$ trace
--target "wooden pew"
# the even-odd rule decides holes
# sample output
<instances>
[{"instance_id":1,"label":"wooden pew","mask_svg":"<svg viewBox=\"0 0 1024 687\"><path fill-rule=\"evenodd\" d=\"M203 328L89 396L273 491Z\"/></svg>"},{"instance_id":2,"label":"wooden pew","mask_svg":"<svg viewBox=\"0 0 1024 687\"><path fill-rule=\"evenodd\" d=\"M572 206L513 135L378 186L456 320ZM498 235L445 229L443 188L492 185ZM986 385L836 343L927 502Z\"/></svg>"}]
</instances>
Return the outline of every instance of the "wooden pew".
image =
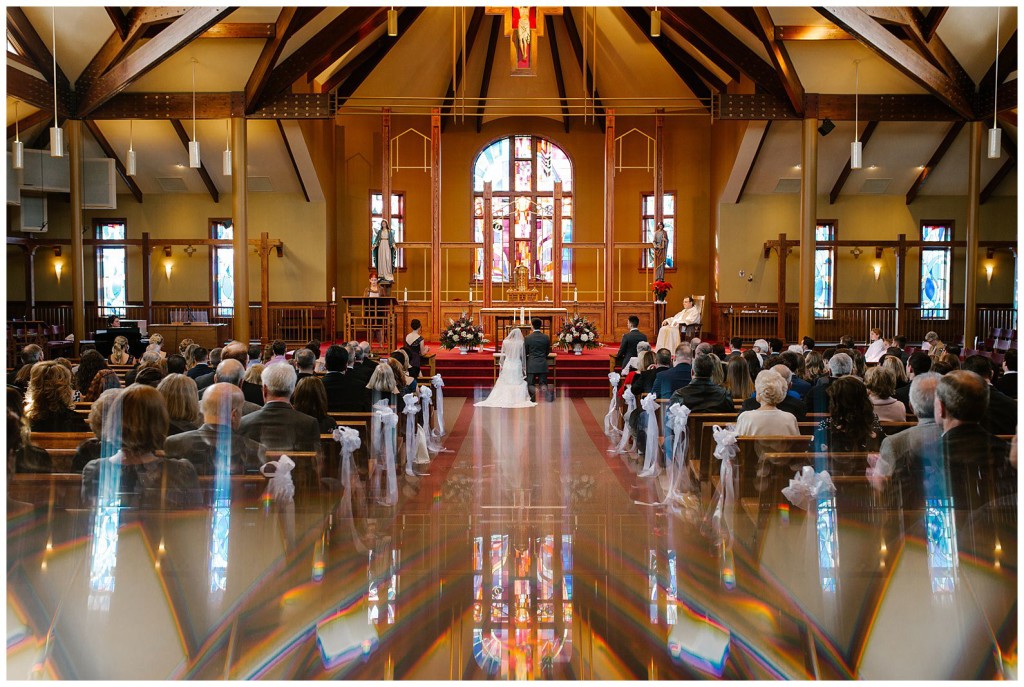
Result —
<instances>
[{"instance_id":1,"label":"wooden pew","mask_svg":"<svg viewBox=\"0 0 1024 687\"><path fill-rule=\"evenodd\" d=\"M92 432L34 432L30 434L30 442L31 444L44 449L76 449L84 440L96 438Z\"/></svg>"}]
</instances>

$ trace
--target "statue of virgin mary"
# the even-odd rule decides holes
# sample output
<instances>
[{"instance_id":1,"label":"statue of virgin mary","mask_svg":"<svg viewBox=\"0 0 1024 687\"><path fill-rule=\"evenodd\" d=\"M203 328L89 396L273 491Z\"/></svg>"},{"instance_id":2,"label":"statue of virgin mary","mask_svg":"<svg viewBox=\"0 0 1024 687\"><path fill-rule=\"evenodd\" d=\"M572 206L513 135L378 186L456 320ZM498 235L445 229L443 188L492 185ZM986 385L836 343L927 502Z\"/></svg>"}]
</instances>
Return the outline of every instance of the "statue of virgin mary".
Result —
<instances>
[{"instance_id":1,"label":"statue of virgin mary","mask_svg":"<svg viewBox=\"0 0 1024 687\"><path fill-rule=\"evenodd\" d=\"M388 223L385 219L375 235L372 247L372 264L377 273L378 282L389 284L394 282L394 272L396 265L396 255L394 250L393 237Z\"/></svg>"}]
</instances>

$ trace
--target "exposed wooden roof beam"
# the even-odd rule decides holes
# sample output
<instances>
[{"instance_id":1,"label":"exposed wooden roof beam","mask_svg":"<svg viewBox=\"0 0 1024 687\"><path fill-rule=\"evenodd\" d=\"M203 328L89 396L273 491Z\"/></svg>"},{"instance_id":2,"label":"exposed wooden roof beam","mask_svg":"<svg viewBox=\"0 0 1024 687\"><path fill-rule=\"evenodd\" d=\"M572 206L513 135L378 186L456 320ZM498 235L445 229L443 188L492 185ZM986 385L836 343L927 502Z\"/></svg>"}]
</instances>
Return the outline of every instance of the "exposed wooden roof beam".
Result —
<instances>
[{"instance_id":1,"label":"exposed wooden roof beam","mask_svg":"<svg viewBox=\"0 0 1024 687\"><path fill-rule=\"evenodd\" d=\"M32 139L26 142L25 148L41 150L45 145L48 146L49 134L50 127L53 122L53 118L51 114L46 120Z\"/></svg>"},{"instance_id":2,"label":"exposed wooden roof beam","mask_svg":"<svg viewBox=\"0 0 1024 687\"><path fill-rule=\"evenodd\" d=\"M7 64L7 95L39 108L47 110L52 113L54 108L52 84L25 72L18 68ZM73 109L69 91L58 89L58 113L63 117L69 116Z\"/></svg>"},{"instance_id":3,"label":"exposed wooden roof beam","mask_svg":"<svg viewBox=\"0 0 1024 687\"><path fill-rule=\"evenodd\" d=\"M478 134L482 131L483 107L488 91L495 54L495 49L498 39L502 18L495 15L492 19L491 31L489 37L487 50L476 112L476 130Z\"/></svg>"},{"instance_id":4,"label":"exposed wooden roof beam","mask_svg":"<svg viewBox=\"0 0 1024 687\"><path fill-rule=\"evenodd\" d=\"M756 15L750 7L746 7L729 6L723 8L729 15L755 36L760 37L760 23Z\"/></svg>"},{"instance_id":5,"label":"exposed wooden roof beam","mask_svg":"<svg viewBox=\"0 0 1024 687\"><path fill-rule=\"evenodd\" d=\"M582 71L585 62L580 37L570 7L563 7L563 19L578 66ZM586 64L585 82L593 85L592 92L595 110L601 130L605 131L605 109L602 103L600 95L589 64Z\"/></svg>"},{"instance_id":6,"label":"exposed wooden roof beam","mask_svg":"<svg viewBox=\"0 0 1024 687\"><path fill-rule=\"evenodd\" d=\"M979 198L979 204L985 204L997 188L1005 179L1016 165L1016 160L1009 158L1003 163L981 192Z\"/></svg>"},{"instance_id":7,"label":"exposed wooden roof beam","mask_svg":"<svg viewBox=\"0 0 1024 687\"><path fill-rule=\"evenodd\" d=\"M566 91L558 47L554 21L552 15L548 14L545 18L549 43L556 80L556 84L559 96L563 119L565 133L569 133L570 129L570 120L568 108Z\"/></svg>"},{"instance_id":8,"label":"exposed wooden roof beam","mask_svg":"<svg viewBox=\"0 0 1024 687\"><path fill-rule=\"evenodd\" d=\"M932 95L891 94L887 95L861 95L857 98L852 94L829 94L805 93L805 110L816 113L819 119L829 118L838 121L852 121L855 117L855 100L859 101L859 115L862 120L895 121L955 121L964 119ZM738 120L801 119L792 110L788 100L768 93L740 94L723 93L715 101L716 109L714 113L716 118Z\"/></svg>"},{"instance_id":9,"label":"exposed wooden roof beam","mask_svg":"<svg viewBox=\"0 0 1024 687\"><path fill-rule=\"evenodd\" d=\"M842 189L849 177L852 171L850 158L848 159L834 185L829 195L829 203L834 204L838 198ZM878 121L869 121L863 132L860 135L859 140L862 145L862 149L866 147L874 132L878 125Z\"/></svg>"},{"instance_id":10,"label":"exposed wooden roof beam","mask_svg":"<svg viewBox=\"0 0 1024 687\"><path fill-rule=\"evenodd\" d=\"M804 89L783 43L775 39L775 26L767 7L755 7L752 11L759 24L760 31L756 35L760 37L772 61L779 79L792 106L799 115L804 113Z\"/></svg>"},{"instance_id":11,"label":"exposed wooden roof beam","mask_svg":"<svg viewBox=\"0 0 1024 687\"><path fill-rule=\"evenodd\" d=\"M928 15L924 29L924 35L926 39L930 41L935 34L936 29L944 17L949 8L947 7L933 7Z\"/></svg>"},{"instance_id":12,"label":"exposed wooden roof beam","mask_svg":"<svg viewBox=\"0 0 1024 687\"><path fill-rule=\"evenodd\" d=\"M78 117L84 117L142 76L184 47L199 35L233 11L231 7L197 7L188 10L157 36L115 64L103 75L92 82L87 92L81 95L78 112Z\"/></svg>"},{"instance_id":13,"label":"exposed wooden roof beam","mask_svg":"<svg viewBox=\"0 0 1024 687\"><path fill-rule=\"evenodd\" d=\"M776 25L775 30L775 40L798 41L841 40L855 40L854 36L835 26L829 25Z\"/></svg>"},{"instance_id":14,"label":"exposed wooden roof beam","mask_svg":"<svg viewBox=\"0 0 1024 687\"><path fill-rule=\"evenodd\" d=\"M328 53L321 56L305 74L306 82L310 83L318 76L324 72L377 29L385 24L387 20L387 13L384 8L381 8L362 24L359 30Z\"/></svg>"},{"instance_id":15,"label":"exposed wooden roof beam","mask_svg":"<svg viewBox=\"0 0 1024 687\"><path fill-rule=\"evenodd\" d=\"M860 42L877 54L892 66L937 97L966 119L974 119L973 94L969 97L962 90L957 82L912 49L893 36L863 10L855 7L817 7L818 11L824 16L858 38Z\"/></svg>"},{"instance_id":16,"label":"exposed wooden roof beam","mask_svg":"<svg viewBox=\"0 0 1024 687\"><path fill-rule=\"evenodd\" d=\"M406 7L400 11L398 19L398 37L390 37L385 33L364 50L356 59L360 63L352 69L344 80L338 84L336 92L337 106L341 107L396 45L407 35L412 25L419 17L423 11L424 7Z\"/></svg>"},{"instance_id":17,"label":"exposed wooden roof beam","mask_svg":"<svg viewBox=\"0 0 1024 687\"><path fill-rule=\"evenodd\" d=\"M219 202L219 192L208 171L205 164L201 163L197 171L212 198L215 203ZM189 146L190 139L185 129L180 120L176 119L171 119L169 121L187 153Z\"/></svg>"},{"instance_id":18,"label":"exposed wooden roof beam","mask_svg":"<svg viewBox=\"0 0 1024 687\"><path fill-rule=\"evenodd\" d=\"M954 122L926 165L908 191L906 197L906 205L911 204L916 197L921 187L925 182L927 178L940 162L959 134L965 123L962 121Z\"/></svg>"},{"instance_id":19,"label":"exposed wooden roof beam","mask_svg":"<svg viewBox=\"0 0 1024 687\"><path fill-rule=\"evenodd\" d=\"M302 11L307 8L284 7L279 14L276 22L273 36L267 40L256 62L245 87L245 107L246 113L250 113L256 109L263 96L273 69L289 37L299 28L313 18L320 8L309 8L317 12Z\"/></svg>"},{"instance_id":20,"label":"exposed wooden roof beam","mask_svg":"<svg viewBox=\"0 0 1024 687\"><path fill-rule=\"evenodd\" d=\"M999 85L998 90L997 105L998 103L998 113L1014 109L1018 107L1017 91L1017 78ZM985 91L980 91L977 95L979 117L983 119L990 118L994 108L993 93L991 87Z\"/></svg>"},{"instance_id":21,"label":"exposed wooden roof beam","mask_svg":"<svg viewBox=\"0 0 1024 687\"><path fill-rule=\"evenodd\" d=\"M450 114L454 106L455 92L461 84L463 79L463 56L460 50L456 60L456 70L447 88L441 112L442 116L441 124L443 133L450 119ZM484 7L479 7L474 10L466 32L465 53L465 63L468 65L480 26L484 16Z\"/></svg>"},{"instance_id":22,"label":"exposed wooden roof beam","mask_svg":"<svg viewBox=\"0 0 1024 687\"><path fill-rule=\"evenodd\" d=\"M107 157L113 159L118 175L126 185L138 203L143 203L143 195L134 178L128 175L125 166L120 159L109 142L103 134L98 125L94 120L83 120L86 126Z\"/></svg>"},{"instance_id":23,"label":"exposed wooden roof beam","mask_svg":"<svg viewBox=\"0 0 1024 687\"><path fill-rule=\"evenodd\" d=\"M289 158L306 202L310 202L310 198L304 180L300 171L281 120L276 120L277 125L279 130Z\"/></svg>"},{"instance_id":24,"label":"exposed wooden roof beam","mask_svg":"<svg viewBox=\"0 0 1024 687\"><path fill-rule=\"evenodd\" d=\"M697 32L693 31L681 22L672 14L662 10L662 21L677 33L698 52L700 53L718 69L727 75L730 80L740 80L740 71L730 62L721 58L716 50Z\"/></svg>"},{"instance_id":25,"label":"exposed wooden roof beam","mask_svg":"<svg viewBox=\"0 0 1024 687\"><path fill-rule=\"evenodd\" d=\"M120 7L113 7L109 6L104 8L113 25L117 33L122 40L126 37L129 29L128 20L126 16Z\"/></svg>"},{"instance_id":26,"label":"exposed wooden roof beam","mask_svg":"<svg viewBox=\"0 0 1024 687\"><path fill-rule=\"evenodd\" d=\"M768 120L762 131L755 150L751 158L742 183L736 197L736 203L741 202L742 196L749 181L760 153L767 138L772 122Z\"/></svg>"},{"instance_id":27,"label":"exposed wooden roof beam","mask_svg":"<svg viewBox=\"0 0 1024 687\"><path fill-rule=\"evenodd\" d=\"M325 56L329 54L339 46L356 37L365 36L362 31L366 26L366 22L384 10L374 7L349 7L314 36L307 41L272 71L265 87L263 96L258 103L270 99L290 88L292 84L307 72Z\"/></svg>"},{"instance_id":28,"label":"exposed wooden roof beam","mask_svg":"<svg viewBox=\"0 0 1024 687\"><path fill-rule=\"evenodd\" d=\"M198 37L208 39L232 38L237 39L272 39L276 34L276 25L272 23L221 22L211 27Z\"/></svg>"},{"instance_id":29,"label":"exposed wooden roof beam","mask_svg":"<svg viewBox=\"0 0 1024 687\"><path fill-rule=\"evenodd\" d=\"M17 122L7 127L7 139L15 138L16 128L19 133L23 133L27 130L39 124L49 121L53 117L52 113L52 109L40 109L35 112L28 115Z\"/></svg>"},{"instance_id":30,"label":"exposed wooden roof beam","mask_svg":"<svg viewBox=\"0 0 1024 687\"><path fill-rule=\"evenodd\" d=\"M642 7L623 7L624 10L651 44L695 96L705 101L709 101L711 96L710 89L687 64L683 63L671 49L674 44L664 35L653 37L649 36L650 16ZM706 110L710 112L710 104L702 105Z\"/></svg>"},{"instance_id":31,"label":"exposed wooden roof beam","mask_svg":"<svg viewBox=\"0 0 1024 687\"><path fill-rule=\"evenodd\" d=\"M39 71L52 91L54 80L54 59L50 50L37 33L28 18L20 7L7 7L7 28L10 36L24 53L23 57ZM58 64L56 64L56 81L59 100L67 104L70 111L74 109L74 96L70 82ZM52 109L52 92L49 98L51 111ZM7 71L10 78L11 69ZM9 95L11 90L9 85Z\"/></svg>"},{"instance_id":32,"label":"exposed wooden roof beam","mask_svg":"<svg viewBox=\"0 0 1024 687\"><path fill-rule=\"evenodd\" d=\"M1011 73L1017 69L1018 62L1017 55L1017 31L1015 30L1000 51L998 59L999 69L999 75L995 74L995 61L990 67L979 83L978 88L979 94L991 93L995 84L1002 84Z\"/></svg>"},{"instance_id":33,"label":"exposed wooden roof beam","mask_svg":"<svg viewBox=\"0 0 1024 687\"><path fill-rule=\"evenodd\" d=\"M945 72L958 86L966 99L975 93L976 85L971 77L967 73L956 58L938 36L933 34L931 38L926 37L926 20L918 8L893 8L908 19L903 29L907 36L923 55Z\"/></svg>"}]
</instances>

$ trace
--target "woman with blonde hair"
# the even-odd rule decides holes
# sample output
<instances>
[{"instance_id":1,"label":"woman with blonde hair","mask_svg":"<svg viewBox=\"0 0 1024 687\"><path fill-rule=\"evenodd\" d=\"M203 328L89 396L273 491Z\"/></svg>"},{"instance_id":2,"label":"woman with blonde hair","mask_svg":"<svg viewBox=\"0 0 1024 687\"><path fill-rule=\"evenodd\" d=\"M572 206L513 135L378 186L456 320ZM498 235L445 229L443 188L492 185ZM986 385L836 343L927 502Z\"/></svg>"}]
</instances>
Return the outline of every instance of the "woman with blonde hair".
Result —
<instances>
[{"instance_id":1,"label":"woman with blonde hair","mask_svg":"<svg viewBox=\"0 0 1024 687\"><path fill-rule=\"evenodd\" d=\"M175 373L167 375L157 384L157 389L164 398L169 418L168 436L198 429L201 423L198 400L198 390L195 381L185 375Z\"/></svg>"},{"instance_id":2,"label":"woman with blonde hair","mask_svg":"<svg viewBox=\"0 0 1024 687\"><path fill-rule=\"evenodd\" d=\"M201 347L197 344L191 342L184 350L182 354L185 360L186 371L191 369L196 366L195 356L195 352Z\"/></svg>"},{"instance_id":3,"label":"woman with blonde hair","mask_svg":"<svg viewBox=\"0 0 1024 687\"><path fill-rule=\"evenodd\" d=\"M895 382L895 388L898 389L908 385L910 383L907 377L905 366L898 356L888 355L882 359L880 366L888 370L893 374Z\"/></svg>"},{"instance_id":4,"label":"woman with blonde hair","mask_svg":"<svg viewBox=\"0 0 1024 687\"><path fill-rule=\"evenodd\" d=\"M725 370L718 355L712 353L708 354L716 364L715 365L712 371L711 379L714 384L725 387Z\"/></svg>"},{"instance_id":5,"label":"woman with blonde hair","mask_svg":"<svg viewBox=\"0 0 1024 687\"><path fill-rule=\"evenodd\" d=\"M128 366L136 364L136 358L130 354L128 340L124 335L120 335L115 338L112 347L112 352L108 359L109 363L113 365Z\"/></svg>"},{"instance_id":6,"label":"woman with blonde hair","mask_svg":"<svg viewBox=\"0 0 1024 687\"><path fill-rule=\"evenodd\" d=\"M164 338L160 333L154 333L149 336L149 346L147 346L147 351L152 350L158 352L161 358L166 358L166 353L162 349Z\"/></svg>"},{"instance_id":7,"label":"woman with blonde hair","mask_svg":"<svg viewBox=\"0 0 1024 687\"><path fill-rule=\"evenodd\" d=\"M41 361L32 366L26 397L26 405L25 416L29 422L32 432L87 432L88 428L83 418L72 410L73 399L72 378L70 370L55 361Z\"/></svg>"},{"instance_id":8,"label":"woman with blonde hair","mask_svg":"<svg viewBox=\"0 0 1024 687\"><path fill-rule=\"evenodd\" d=\"M814 351L808 351L805 356L805 361L803 379L813 385L819 378L828 377L829 373L825 365L824 358L820 352Z\"/></svg>"},{"instance_id":9,"label":"woman with blonde hair","mask_svg":"<svg viewBox=\"0 0 1024 687\"><path fill-rule=\"evenodd\" d=\"M179 342L178 349L179 354L180 354L187 359L186 350L195 343L193 339L189 338L184 338Z\"/></svg>"},{"instance_id":10,"label":"woman with blonde hair","mask_svg":"<svg viewBox=\"0 0 1024 687\"><path fill-rule=\"evenodd\" d=\"M262 374L266 366L261 363L256 363L247 370L243 381L247 383L262 386Z\"/></svg>"},{"instance_id":11,"label":"woman with blonde hair","mask_svg":"<svg viewBox=\"0 0 1024 687\"><path fill-rule=\"evenodd\" d=\"M892 397L895 390L895 377L890 370L882 366L868 368L865 375L865 385L875 414L880 421L901 422L906 421L906 407L902 402Z\"/></svg>"}]
</instances>

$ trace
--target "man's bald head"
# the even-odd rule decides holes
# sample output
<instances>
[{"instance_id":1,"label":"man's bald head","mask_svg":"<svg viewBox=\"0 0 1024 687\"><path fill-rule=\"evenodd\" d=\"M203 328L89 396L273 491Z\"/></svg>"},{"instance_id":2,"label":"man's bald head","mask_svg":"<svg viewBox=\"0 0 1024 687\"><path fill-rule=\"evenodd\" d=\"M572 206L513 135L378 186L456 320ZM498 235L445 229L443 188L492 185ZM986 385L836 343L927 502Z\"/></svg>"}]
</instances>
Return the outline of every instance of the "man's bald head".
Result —
<instances>
[{"instance_id":1,"label":"man's bald head","mask_svg":"<svg viewBox=\"0 0 1024 687\"><path fill-rule=\"evenodd\" d=\"M235 386L240 387L244 378L245 370L244 366L237 359L224 359L217 367L214 378L216 382L227 383Z\"/></svg>"},{"instance_id":2,"label":"man's bald head","mask_svg":"<svg viewBox=\"0 0 1024 687\"><path fill-rule=\"evenodd\" d=\"M243 368L247 364L248 360L248 348L240 342L232 341L223 348L221 356L222 361L229 359L235 360L242 364Z\"/></svg>"},{"instance_id":3,"label":"man's bald head","mask_svg":"<svg viewBox=\"0 0 1024 687\"><path fill-rule=\"evenodd\" d=\"M212 424L229 425L236 429L241 419L244 397L239 387L229 383L215 383L205 390L201 404L201 410L203 414L205 423Z\"/></svg>"},{"instance_id":4,"label":"man's bald head","mask_svg":"<svg viewBox=\"0 0 1024 687\"><path fill-rule=\"evenodd\" d=\"M789 387L792 383L792 370L787 366L783 364L776 364L771 369L780 375Z\"/></svg>"}]
</instances>

